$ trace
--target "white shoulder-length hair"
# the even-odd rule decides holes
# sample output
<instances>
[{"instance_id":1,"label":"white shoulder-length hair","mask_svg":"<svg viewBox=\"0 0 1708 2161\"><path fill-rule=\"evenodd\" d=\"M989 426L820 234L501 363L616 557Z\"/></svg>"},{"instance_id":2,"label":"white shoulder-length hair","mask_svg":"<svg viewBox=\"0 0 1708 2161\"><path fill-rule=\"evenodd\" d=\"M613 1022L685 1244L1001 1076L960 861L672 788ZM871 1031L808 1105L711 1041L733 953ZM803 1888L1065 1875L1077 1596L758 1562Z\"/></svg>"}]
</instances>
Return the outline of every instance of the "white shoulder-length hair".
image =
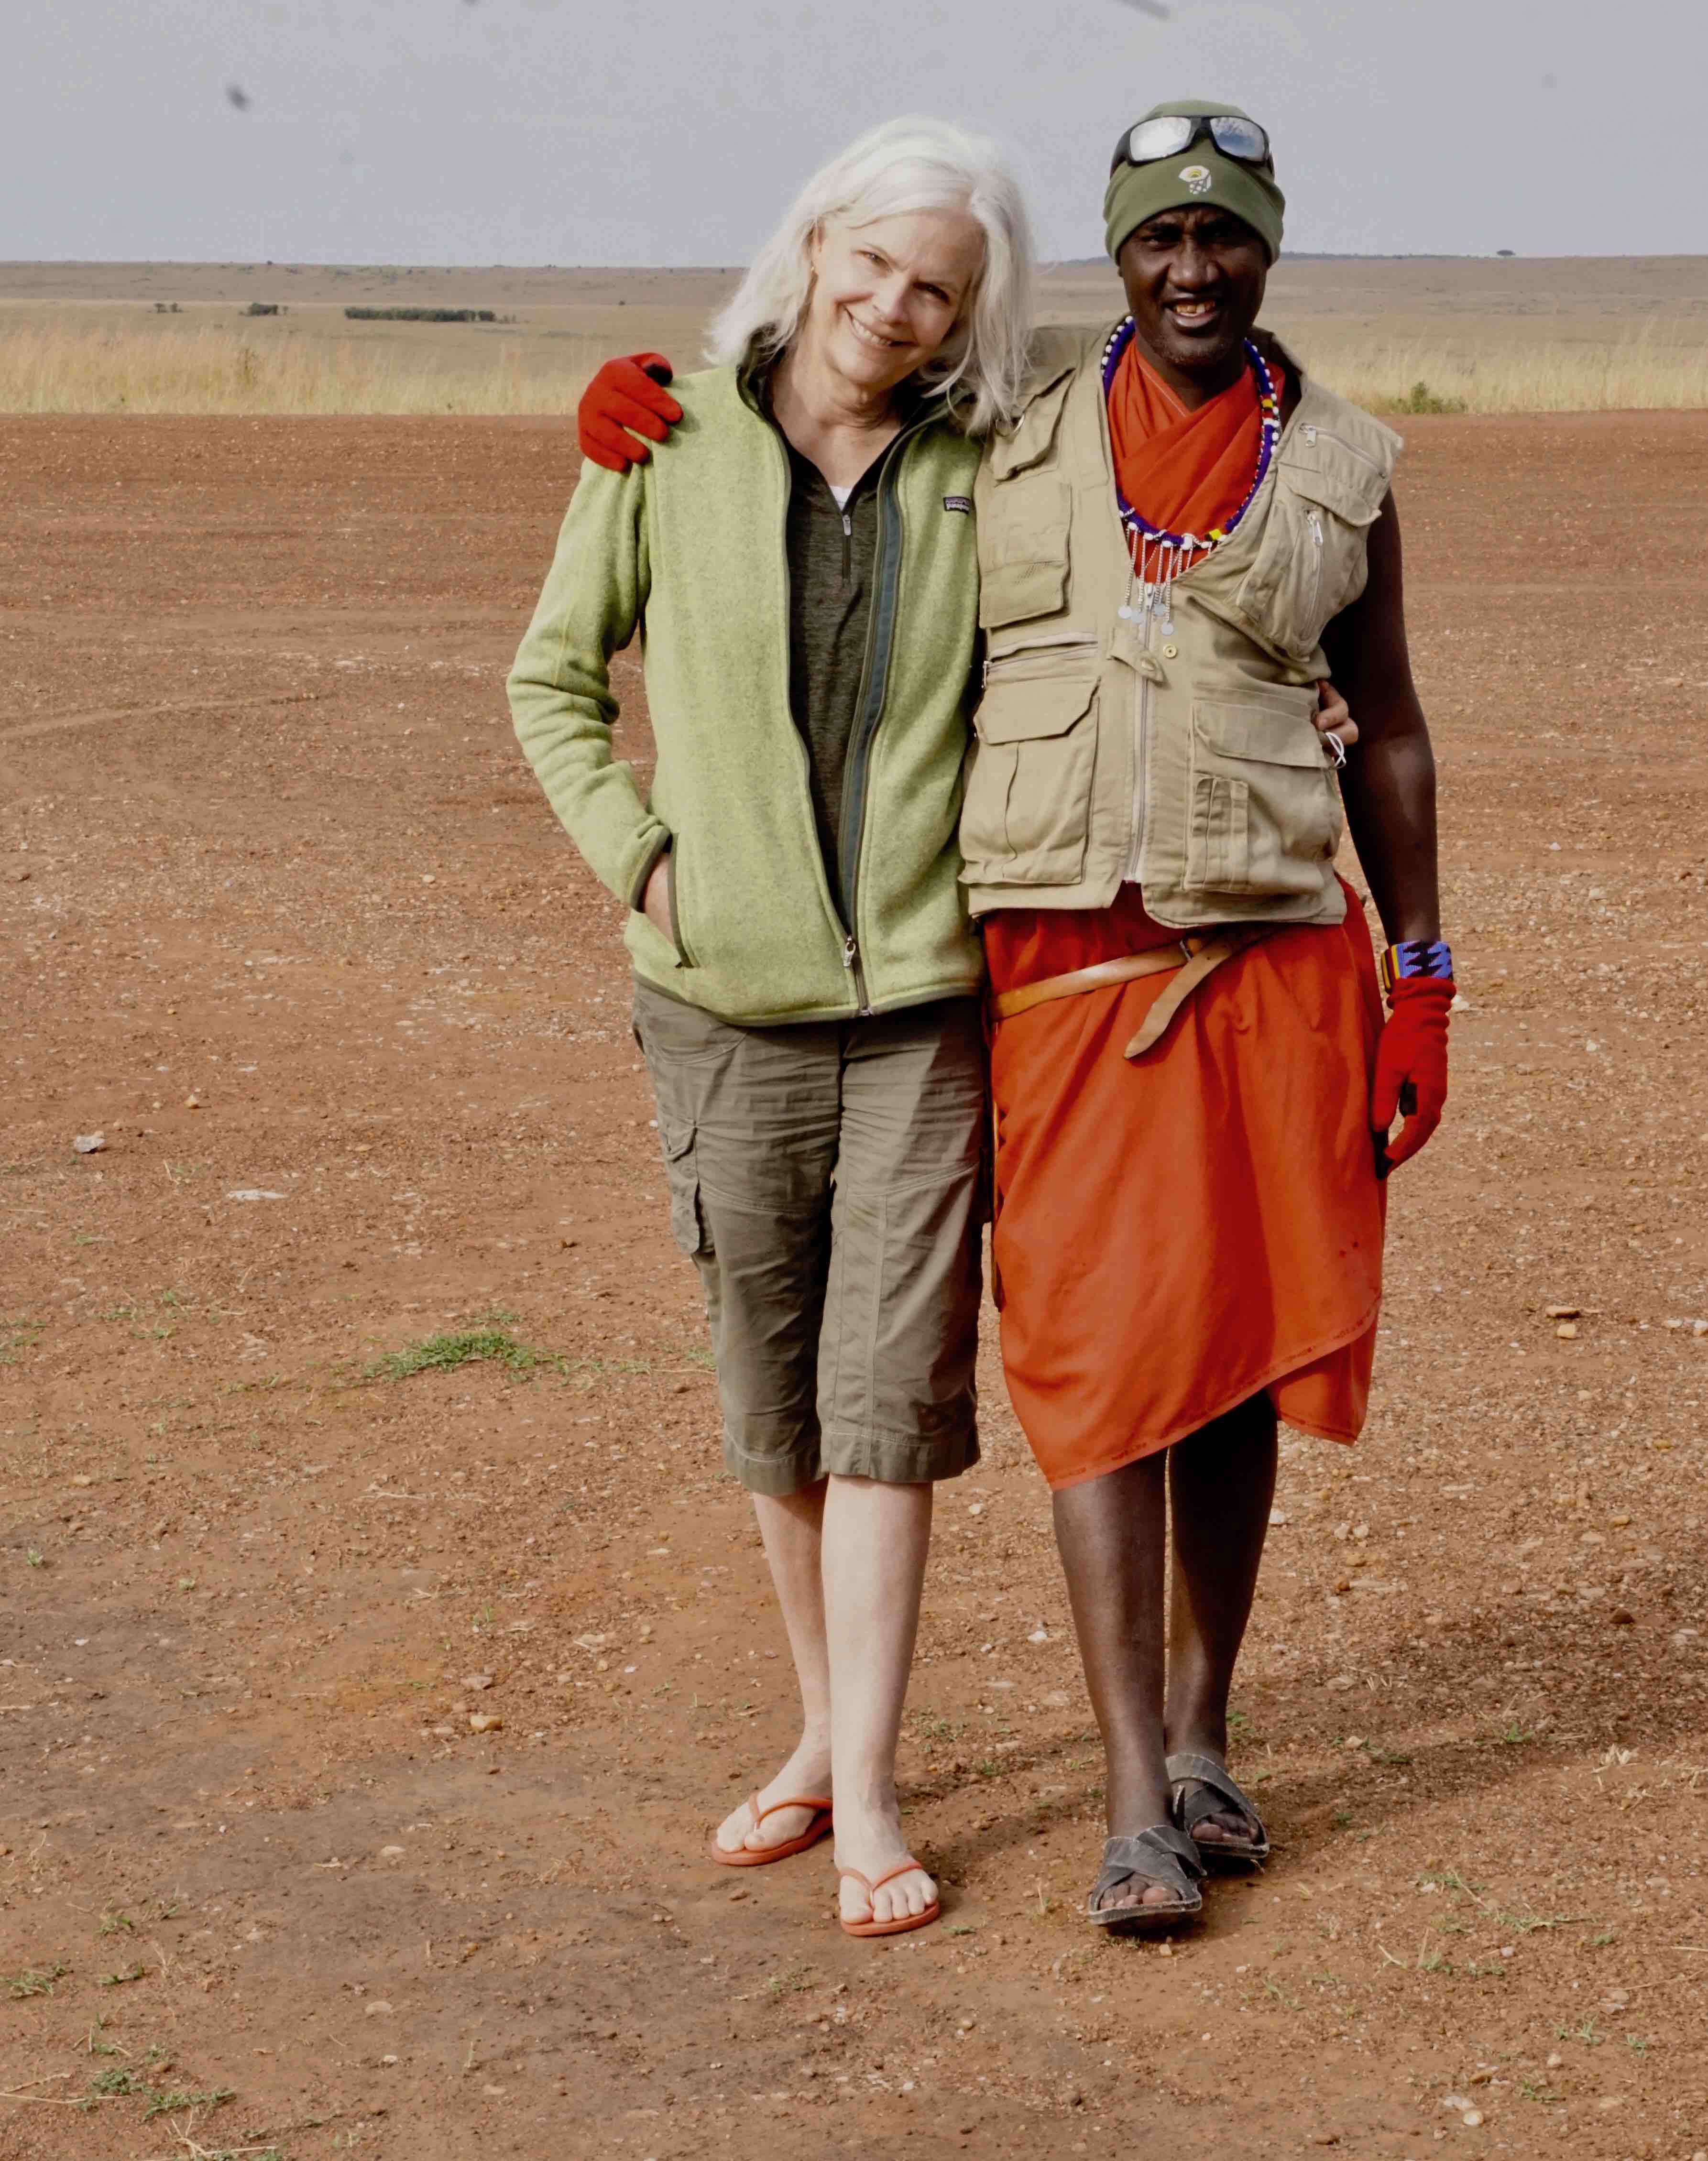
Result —
<instances>
[{"instance_id":1,"label":"white shoulder-length hair","mask_svg":"<svg viewBox=\"0 0 1708 2161\"><path fill-rule=\"evenodd\" d=\"M711 322L706 356L717 366L768 362L788 349L798 334L812 285L811 247L820 227L831 221L857 227L892 216L940 209L966 212L977 222L984 235L984 261L953 332L914 379L929 395L950 398L966 432L982 435L1013 412L1025 371L1034 310L1034 258L1028 218L1021 190L994 142L932 118L905 117L883 123L864 134L809 180L778 230L759 251L735 294Z\"/></svg>"}]
</instances>

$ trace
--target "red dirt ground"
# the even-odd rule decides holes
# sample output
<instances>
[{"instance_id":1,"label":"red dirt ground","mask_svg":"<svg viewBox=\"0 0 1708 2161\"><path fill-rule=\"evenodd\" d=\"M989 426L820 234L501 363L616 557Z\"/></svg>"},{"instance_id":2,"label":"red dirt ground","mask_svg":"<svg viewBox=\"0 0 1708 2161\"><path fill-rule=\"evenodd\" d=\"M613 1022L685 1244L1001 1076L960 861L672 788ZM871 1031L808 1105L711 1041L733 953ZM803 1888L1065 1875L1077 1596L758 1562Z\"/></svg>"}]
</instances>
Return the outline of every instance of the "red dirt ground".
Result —
<instances>
[{"instance_id":1,"label":"red dirt ground","mask_svg":"<svg viewBox=\"0 0 1708 2161\"><path fill-rule=\"evenodd\" d=\"M880 1948L840 1935L825 1852L732 1883L700 1857L706 1825L777 1761L792 1731L781 1635L743 1499L721 1477L694 1273L669 1243L648 1096L628 1030L618 910L578 864L513 747L500 680L544 573L575 460L566 430L543 423L0 421L0 944L7 1006L0 1157L0 2158L34 2161L263 2151L320 2158L1008 2155L1483 2152L1624 2161L1708 2149L1702 1848L1708 1731L1701 1559L1708 1507L1708 1106L1707 416L1418 422L1402 479L1415 654L1441 757L1448 924L1465 982L1447 1127L1395 1184L1386 1328L1372 1428L1357 1451L1291 1441L1239 1704L1238 1769L1259 1781L1279 1850L1260 1883L1214 1887L1204 1924L1170 1948L1097 1940L1075 1913L1096 1862L1099 1766L1037 1477L987 1361L987 1461L944 1495L903 1763L910 1830L948 1886L945 1925ZM466 1363L387 1379L376 1359L492 1315L551 1364Z\"/></svg>"}]
</instances>

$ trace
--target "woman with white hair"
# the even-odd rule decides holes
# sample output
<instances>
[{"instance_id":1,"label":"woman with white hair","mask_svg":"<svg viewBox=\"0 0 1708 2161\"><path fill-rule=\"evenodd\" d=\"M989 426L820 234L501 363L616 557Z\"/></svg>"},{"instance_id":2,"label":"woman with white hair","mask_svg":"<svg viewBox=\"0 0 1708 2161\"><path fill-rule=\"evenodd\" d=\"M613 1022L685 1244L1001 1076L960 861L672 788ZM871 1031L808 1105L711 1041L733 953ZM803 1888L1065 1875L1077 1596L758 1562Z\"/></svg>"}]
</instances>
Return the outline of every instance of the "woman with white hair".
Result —
<instances>
[{"instance_id":1,"label":"woman with white hair","mask_svg":"<svg viewBox=\"0 0 1708 2161\"><path fill-rule=\"evenodd\" d=\"M628 904L635 1029L655 1089L674 1237L699 1267L716 1357L726 1466L750 1491L795 1662L803 1726L790 1757L716 1829L711 1857L736 1867L781 1861L832 1830L846 1930L893 1934L937 1918L937 1887L907 1850L895 1792L894 1755L916 1631L935 1485L977 1461L975 1384L987 1127L980 949L961 895L956 838L980 590L971 498L982 434L1014 405L1029 341L1032 252L1021 195L992 144L935 121L901 120L870 132L812 179L714 327L710 370L685 379L671 445L624 476L585 468L508 686L517 732L556 812L596 874ZM640 631L657 765L649 792L612 755L611 656Z\"/></svg>"}]
</instances>

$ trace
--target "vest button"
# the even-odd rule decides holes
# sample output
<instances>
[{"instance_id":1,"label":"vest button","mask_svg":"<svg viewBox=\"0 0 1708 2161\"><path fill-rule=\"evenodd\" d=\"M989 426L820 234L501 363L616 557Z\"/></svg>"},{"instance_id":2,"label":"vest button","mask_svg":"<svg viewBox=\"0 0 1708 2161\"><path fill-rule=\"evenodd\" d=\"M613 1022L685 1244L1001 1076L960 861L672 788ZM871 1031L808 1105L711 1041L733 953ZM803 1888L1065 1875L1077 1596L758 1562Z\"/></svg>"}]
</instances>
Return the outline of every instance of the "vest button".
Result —
<instances>
[{"instance_id":1,"label":"vest button","mask_svg":"<svg viewBox=\"0 0 1708 2161\"><path fill-rule=\"evenodd\" d=\"M1163 658L1172 659L1178 658L1178 648L1176 644L1170 643L1164 645L1162 648Z\"/></svg>"}]
</instances>

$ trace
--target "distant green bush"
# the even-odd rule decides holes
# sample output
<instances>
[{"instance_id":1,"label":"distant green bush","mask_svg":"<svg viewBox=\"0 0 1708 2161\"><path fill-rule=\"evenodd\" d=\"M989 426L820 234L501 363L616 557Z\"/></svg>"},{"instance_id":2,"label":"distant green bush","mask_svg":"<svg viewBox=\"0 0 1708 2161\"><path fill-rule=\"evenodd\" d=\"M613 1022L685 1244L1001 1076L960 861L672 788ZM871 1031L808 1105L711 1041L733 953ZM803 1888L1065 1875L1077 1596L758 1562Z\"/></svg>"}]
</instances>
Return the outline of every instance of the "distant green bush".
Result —
<instances>
[{"instance_id":1,"label":"distant green bush","mask_svg":"<svg viewBox=\"0 0 1708 2161\"><path fill-rule=\"evenodd\" d=\"M1466 400L1436 393L1424 379L1419 379L1401 396L1390 404L1388 409L1398 414L1412 415L1461 414L1469 410Z\"/></svg>"},{"instance_id":2,"label":"distant green bush","mask_svg":"<svg viewBox=\"0 0 1708 2161\"><path fill-rule=\"evenodd\" d=\"M245 313L251 317L266 317L279 315L288 310L280 304L255 300L247 305Z\"/></svg>"},{"instance_id":3,"label":"distant green bush","mask_svg":"<svg viewBox=\"0 0 1708 2161\"><path fill-rule=\"evenodd\" d=\"M497 320L495 310L482 309L452 309L400 306L397 307L348 306L343 310L346 319L359 320L388 320L440 323L491 323Z\"/></svg>"}]
</instances>

